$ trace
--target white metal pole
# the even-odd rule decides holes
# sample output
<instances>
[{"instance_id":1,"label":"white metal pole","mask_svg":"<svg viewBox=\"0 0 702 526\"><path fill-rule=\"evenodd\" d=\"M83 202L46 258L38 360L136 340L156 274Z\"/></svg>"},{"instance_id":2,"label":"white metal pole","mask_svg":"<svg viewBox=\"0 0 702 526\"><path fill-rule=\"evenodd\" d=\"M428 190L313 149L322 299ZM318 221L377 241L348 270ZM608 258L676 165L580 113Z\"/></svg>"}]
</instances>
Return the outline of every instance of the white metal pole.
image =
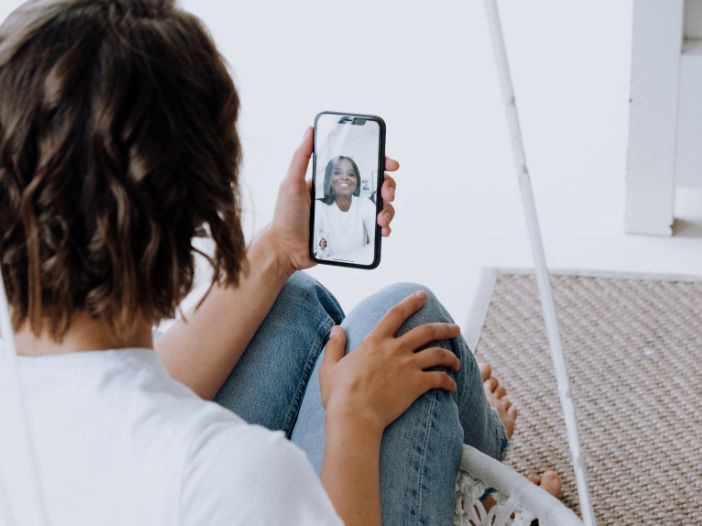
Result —
<instances>
[{"instance_id":1,"label":"white metal pole","mask_svg":"<svg viewBox=\"0 0 702 526\"><path fill-rule=\"evenodd\" d=\"M48 524L42 489L39 478L33 443L17 361L17 353L15 345L9 307L4 285L2 270L0 268L0 349L6 356L6 360L9 367L10 388L14 392L18 405L19 422L18 431L21 435L21 442L24 446L24 457L28 460L29 480L31 482L32 502L24 505L22 510L16 510L13 515L10 505L11 500L8 495L0 501L6 509L6 515L10 517L17 516L23 517L23 524L36 524L43 526ZM31 522L27 522L27 516L32 516ZM0 491L8 489L4 484ZM6 421L2 425L9 425Z\"/></svg>"},{"instance_id":2,"label":"white metal pole","mask_svg":"<svg viewBox=\"0 0 702 526\"><path fill-rule=\"evenodd\" d=\"M585 525L592 526L596 524L589 494L585 464L581 449L566 362L562 348L555 309L529 173L527 167L519 120L499 14L496 0L485 0L485 6L502 92L511 140L514 159L531 245L537 283L544 317L551 355L554 366L560 400L565 420L568 440L577 483L580 505Z\"/></svg>"}]
</instances>

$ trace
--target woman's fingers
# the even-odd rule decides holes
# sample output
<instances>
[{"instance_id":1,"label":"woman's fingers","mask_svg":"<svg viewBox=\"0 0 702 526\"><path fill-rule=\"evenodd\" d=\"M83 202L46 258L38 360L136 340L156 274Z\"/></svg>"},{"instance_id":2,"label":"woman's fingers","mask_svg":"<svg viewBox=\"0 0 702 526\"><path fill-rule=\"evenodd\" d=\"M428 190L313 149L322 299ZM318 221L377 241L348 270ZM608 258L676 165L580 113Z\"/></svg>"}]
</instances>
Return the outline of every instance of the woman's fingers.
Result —
<instances>
[{"instance_id":1,"label":"woman's fingers","mask_svg":"<svg viewBox=\"0 0 702 526\"><path fill-rule=\"evenodd\" d=\"M403 346L407 347L408 349L415 350L430 342L455 338L460 335L460 328L457 324L441 323L426 323L412 329L405 334L398 338Z\"/></svg>"},{"instance_id":2,"label":"woman's fingers","mask_svg":"<svg viewBox=\"0 0 702 526\"><path fill-rule=\"evenodd\" d=\"M329 340L325 348L323 361L319 373L321 395L323 407L327 408L331 391L330 386L334 385L333 376L335 371L335 367L340 361L344 357L346 344L346 337L343 329L339 326L335 326L331 332Z\"/></svg>"},{"instance_id":3,"label":"woman's fingers","mask_svg":"<svg viewBox=\"0 0 702 526\"><path fill-rule=\"evenodd\" d=\"M451 351L440 347L434 347L425 349L414 354L415 362L420 369L428 369L436 367L446 367L454 371L460 370L461 363L458 357Z\"/></svg>"},{"instance_id":4,"label":"woman's fingers","mask_svg":"<svg viewBox=\"0 0 702 526\"><path fill-rule=\"evenodd\" d=\"M420 386L421 392L422 394L432 389L442 389L453 393L457 388L457 385L455 381L448 373L441 371L426 371L421 373Z\"/></svg>"},{"instance_id":5,"label":"woman's fingers","mask_svg":"<svg viewBox=\"0 0 702 526\"><path fill-rule=\"evenodd\" d=\"M386 204L382 212L378 216L377 221L381 228L385 228L389 229L395 214L395 210L392 205Z\"/></svg>"},{"instance_id":6,"label":"woman's fingers","mask_svg":"<svg viewBox=\"0 0 702 526\"><path fill-rule=\"evenodd\" d=\"M381 190L381 194L384 203L389 203L393 202L395 198L396 188L396 181L390 175L385 175L384 181Z\"/></svg>"},{"instance_id":7,"label":"woman's fingers","mask_svg":"<svg viewBox=\"0 0 702 526\"><path fill-rule=\"evenodd\" d=\"M328 367L334 365L344 357L345 351L346 338L345 333L340 326L335 326L331 332L329 340L325 348L325 354L323 362L323 365Z\"/></svg>"},{"instance_id":8,"label":"woman's fingers","mask_svg":"<svg viewBox=\"0 0 702 526\"><path fill-rule=\"evenodd\" d=\"M308 127L304 135L301 143L294 153L289 166L287 177L296 182L304 179L312 153L313 145L313 128Z\"/></svg>"},{"instance_id":9,"label":"woman's fingers","mask_svg":"<svg viewBox=\"0 0 702 526\"><path fill-rule=\"evenodd\" d=\"M378 223L381 228L381 233L383 237L388 237L391 233L391 229L390 224L394 218L395 212L394 207L388 203L394 202L395 197L396 187L396 183L393 177L386 174L381 189L381 194L384 205L383 211L378 215ZM399 169L399 163L392 158L386 158L386 170L391 171Z\"/></svg>"},{"instance_id":10,"label":"woman's fingers","mask_svg":"<svg viewBox=\"0 0 702 526\"><path fill-rule=\"evenodd\" d=\"M382 336L394 336L401 326L409 317L420 309L426 301L427 297L427 293L421 290L412 294L389 310L372 331L375 335Z\"/></svg>"}]
</instances>

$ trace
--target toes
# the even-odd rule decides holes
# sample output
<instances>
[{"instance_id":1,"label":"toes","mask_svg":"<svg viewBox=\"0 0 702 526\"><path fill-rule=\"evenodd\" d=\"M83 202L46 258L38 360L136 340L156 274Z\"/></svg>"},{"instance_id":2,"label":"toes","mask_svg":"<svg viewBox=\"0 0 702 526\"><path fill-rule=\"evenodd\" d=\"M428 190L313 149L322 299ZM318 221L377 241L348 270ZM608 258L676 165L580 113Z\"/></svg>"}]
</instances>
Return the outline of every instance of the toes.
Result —
<instances>
[{"instance_id":1,"label":"toes","mask_svg":"<svg viewBox=\"0 0 702 526\"><path fill-rule=\"evenodd\" d=\"M482 380L485 381L489 378L490 378L492 370L491 369L491 364L487 362L482 362L484 363L479 363L479 368Z\"/></svg>"},{"instance_id":2,"label":"toes","mask_svg":"<svg viewBox=\"0 0 702 526\"><path fill-rule=\"evenodd\" d=\"M516 406L514 406L510 399L504 398L500 400L496 403L496 408L500 413L517 418L516 417L518 414L518 410Z\"/></svg>"},{"instance_id":3,"label":"toes","mask_svg":"<svg viewBox=\"0 0 702 526\"><path fill-rule=\"evenodd\" d=\"M541 477L543 482L548 482L548 481L561 483L561 481L560 477L558 473L552 470L551 470L544 472L542 476Z\"/></svg>"},{"instance_id":4,"label":"toes","mask_svg":"<svg viewBox=\"0 0 702 526\"><path fill-rule=\"evenodd\" d=\"M536 485L540 485L541 481L541 478L537 475L532 474L527 477L527 479L531 482Z\"/></svg>"},{"instance_id":5,"label":"toes","mask_svg":"<svg viewBox=\"0 0 702 526\"><path fill-rule=\"evenodd\" d=\"M489 377L484 383L485 388L491 393L495 391L495 389L499 386L498 381L493 377Z\"/></svg>"},{"instance_id":6,"label":"toes","mask_svg":"<svg viewBox=\"0 0 702 526\"><path fill-rule=\"evenodd\" d=\"M511 401L508 399L501 399L499 403L499 410L504 413L507 414L511 406Z\"/></svg>"},{"instance_id":7,"label":"toes","mask_svg":"<svg viewBox=\"0 0 702 526\"><path fill-rule=\"evenodd\" d=\"M561 496L561 489L562 483L559 475L554 471L547 471L541 476L541 480L540 487L552 495L557 498Z\"/></svg>"},{"instance_id":8,"label":"toes","mask_svg":"<svg viewBox=\"0 0 702 526\"><path fill-rule=\"evenodd\" d=\"M559 498L561 495L561 480L558 474L553 471L547 471L540 477L534 474L530 475L527 477L529 481L537 485L542 489L546 491L553 496Z\"/></svg>"}]
</instances>

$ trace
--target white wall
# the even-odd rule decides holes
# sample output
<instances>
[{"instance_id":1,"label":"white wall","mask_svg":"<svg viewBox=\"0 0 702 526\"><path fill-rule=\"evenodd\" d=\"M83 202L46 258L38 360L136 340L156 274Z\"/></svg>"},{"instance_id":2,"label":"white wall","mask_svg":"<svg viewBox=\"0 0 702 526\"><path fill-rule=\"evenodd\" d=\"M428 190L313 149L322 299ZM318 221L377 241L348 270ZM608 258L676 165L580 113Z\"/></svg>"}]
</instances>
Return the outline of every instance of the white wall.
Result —
<instances>
[{"instance_id":1,"label":"white wall","mask_svg":"<svg viewBox=\"0 0 702 526\"><path fill-rule=\"evenodd\" d=\"M446 0L435 2L399 0L341 2L336 0L256 1L187 0L182 3L205 21L232 67L243 105L239 129L245 149L244 177L249 233L264 225L272 215L276 186L285 172L290 155L316 113L325 109L380 114L388 125L388 153L399 159L397 214L393 236L384 243L381 268L371 272L325 267L311 272L334 290L346 308L387 283L400 280L421 281L433 288L460 322L465 319L481 265L524 266L531 262L521 211L481 0ZM630 37L631 0L502 0L500 4L537 203L540 212L549 263L555 267L701 272L702 252L698 238L654 239L623 235L624 187ZM18 1L2 0L2 17Z\"/></svg>"},{"instance_id":2,"label":"white wall","mask_svg":"<svg viewBox=\"0 0 702 526\"><path fill-rule=\"evenodd\" d=\"M324 109L378 113L388 124L388 153L399 158L397 216L392 237L384 243L382 267L372 272L319 267L312 273L335 290L346 308L383 285L398 280L421 281L435 289L460 321L465 317L480 264L528 265L529 252L519 204L491 52L481 1L317 1L236 3L223 10L222 2L197 0L184 3L206 21L234 69L244 108L240 126L246 152L245 171L255 212L256 228L271 218L274 189L301 134L317 112ZM545 193L561 197L543 212L548 251L553 235L571 232L573 215L592 216L594 210L607 210L591 220L617 232L621 229L628 79L628 62L630 2L539 0L524 2L512 0L501 3L537 200L543 205ZM605 183L596 202L581 199L582 186Z\"/></svg>"}]
</instances>

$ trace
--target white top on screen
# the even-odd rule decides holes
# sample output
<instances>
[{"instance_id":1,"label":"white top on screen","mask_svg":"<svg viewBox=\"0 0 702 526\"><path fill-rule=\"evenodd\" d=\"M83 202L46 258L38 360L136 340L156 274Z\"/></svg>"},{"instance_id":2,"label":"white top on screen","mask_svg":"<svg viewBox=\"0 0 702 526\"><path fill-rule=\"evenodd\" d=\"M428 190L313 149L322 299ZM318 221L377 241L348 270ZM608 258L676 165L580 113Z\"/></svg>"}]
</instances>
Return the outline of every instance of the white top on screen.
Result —
<instances>
[{"instance_id":1,"label":"white top on screen","mask_svg":"<svg viewBox=\"0 0 702 526\"><path fill-rule=\"evenodd\" d=\"M279 433L248 424L228 410L200 398L170 377L154 352L147 349L126 349L114 351L83 352L36 358L20 358L20 368L41 480L50 524L78 526L207 525L279 524L342 525L304 453ZM7 389L0 389L0 415L4 415L0 433L0 482L8 492L15 523L21 524L22 492L26 479L24 459L12 453L21 450L17 445L18 435L6 422L15 422L16 403L8 398ZM0 386L7 385L8 366L0 356Z\"/></svg>"},{"instance_id":2,"label":"white top on screen","mask_svg":"<svg viewBox=\"0 0 702 526\"><path fill-rule=\"evenodd\" d=\"M375 204L367 198L353 196L349 210L344 212L340 210L335 202L328 205L321 201L316 201L315 215L316 247L319 248L319 243L322 238L326 239L329 257L342 258L347 258L364 263L371 263L373 259L373 249L375 237L376 209ZM370 251L364 249L363 254L358 254L356 250L370 247Z\"/></svg>"}]
</instances>

